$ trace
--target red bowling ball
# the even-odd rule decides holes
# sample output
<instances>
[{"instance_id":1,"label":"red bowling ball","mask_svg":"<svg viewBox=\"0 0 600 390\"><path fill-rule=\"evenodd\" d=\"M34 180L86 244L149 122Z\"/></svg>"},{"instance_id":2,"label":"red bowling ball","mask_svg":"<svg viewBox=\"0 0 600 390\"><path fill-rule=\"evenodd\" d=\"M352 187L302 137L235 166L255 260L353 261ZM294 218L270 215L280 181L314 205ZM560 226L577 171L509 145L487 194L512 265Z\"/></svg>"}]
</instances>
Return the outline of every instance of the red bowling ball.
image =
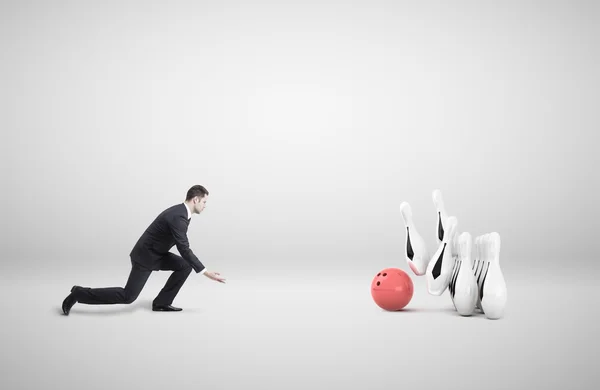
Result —
<instances>
[{"instance_id":1,"label":"red bowling ball","mask_svg":"<svg viewBox=\"0 0 600 390\"><path fill-rule=\"evenodd\" d=\"M409 303L412 298L414 290L414 286L412 280L408 274L400 269L394 268L386 268L379 272L373 279L371 285L371 294L373 299L378 306L385 310L392 311L397 311L403 309Z\"/></svg>"}]
</instances>

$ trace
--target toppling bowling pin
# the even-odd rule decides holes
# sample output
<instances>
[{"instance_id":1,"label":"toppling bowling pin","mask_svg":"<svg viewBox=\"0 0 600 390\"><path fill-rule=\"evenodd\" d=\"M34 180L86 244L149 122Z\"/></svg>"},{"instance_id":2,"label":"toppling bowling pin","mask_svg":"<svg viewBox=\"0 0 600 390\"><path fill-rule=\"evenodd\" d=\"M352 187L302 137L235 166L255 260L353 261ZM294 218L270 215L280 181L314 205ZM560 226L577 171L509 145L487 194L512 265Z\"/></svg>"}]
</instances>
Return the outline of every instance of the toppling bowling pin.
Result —
<instances>
[{"instance_id":1,"label":"toppling bowling pin","mask_svg":"<svg viewBox=\"0 0 600 390\"><path fill-rule=\"evenodd\" d=\"M405 251L405 257L408 264L412 271L417 275L424 275L431 259L424 240L415 227L411 206L406 202L402 202L400 206L400 211L406 228Z\"/></svg>"},{"instance_id":2,"label":"toppling bowling pin","mask_svg":"<svg viewBox=\"0 0 600 390\"><path fill-rule=\"evenodd\" d=\"M439 246L443 239L448 222L447 223L448 217L441 191L442 190L436 189L432 192L433 203L436 209L437 218L436 225L436 239ZM454 256L456 256L457 252L455 248L457 242L453 241L451 244L451 249Z\"/></svg>"},{"instance_id":3,"label":"toppling bowling pin","mask_svg":"<svg viewBox=\"0 0 600 390\"><path fill-rule=\"evenodd\" d=\"M485 316L489 319L498 319L504 316L507 299L507 287L499 262L501 241L500 236L496 231L483 238L484 243L483 246L487 262L489 263L487 271L482 281L481 304Z\"/></svg>"},{"instance_id":4,"label":"toppling bowling pin","mask_svg":"<svg viewBox=\"0 0 600 390\"><path fill-rule=\"evenodd\" d=\"M457 224L457 218L453 216L448 218L445 229L443 238L438 248L431 259L427 267L426 276L428 290L430 294L438 296L442 294L446 289L448 287L455 261L455 257L450 248L451 243L453 242Z\"/></svg>"},{"instance_id":5,"label":"toppling bowling pin","mask_svg":"<svg viewBox=\"0 0 600 390\"><path fill-rule=\"evenodd\" d=\"M458 264L456 273L451 282L451 296L455 307L458 313L463 316L468 316L472 315L475 309L479 292L477 282L472 267L471 253L472 247L472 240L471 235L467 232L463 232L458 238Z\"/></svg>"}]
</instances>

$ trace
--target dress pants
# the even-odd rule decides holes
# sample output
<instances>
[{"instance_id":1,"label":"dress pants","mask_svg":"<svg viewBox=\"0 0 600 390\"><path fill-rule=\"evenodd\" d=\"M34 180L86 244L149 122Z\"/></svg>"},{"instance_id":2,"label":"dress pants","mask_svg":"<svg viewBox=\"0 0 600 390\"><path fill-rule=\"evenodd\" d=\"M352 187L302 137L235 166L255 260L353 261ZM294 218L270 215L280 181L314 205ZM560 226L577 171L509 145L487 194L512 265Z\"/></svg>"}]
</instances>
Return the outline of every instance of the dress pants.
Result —
<instances>
[{"instance_id":1,"label":"dress pants","mask_svg":"<svg viewBox=\"0 0 600 390\"><path fill-rule=\"evenodd\" d=\"M153 301L153 305L171 305L176 296L193 269L182 257L172 253L168 253L159 262L157 269L148 269L131 260L132 267L127 281L124 287L114 287L92 288L87 287L77 288L73 291L74 296L78 303L95 305L104 304L130 304L136 300L152 272L161 270L166 271L170 270L174 271L169 278L162 289Z\"/></svg>"}]
</instances>

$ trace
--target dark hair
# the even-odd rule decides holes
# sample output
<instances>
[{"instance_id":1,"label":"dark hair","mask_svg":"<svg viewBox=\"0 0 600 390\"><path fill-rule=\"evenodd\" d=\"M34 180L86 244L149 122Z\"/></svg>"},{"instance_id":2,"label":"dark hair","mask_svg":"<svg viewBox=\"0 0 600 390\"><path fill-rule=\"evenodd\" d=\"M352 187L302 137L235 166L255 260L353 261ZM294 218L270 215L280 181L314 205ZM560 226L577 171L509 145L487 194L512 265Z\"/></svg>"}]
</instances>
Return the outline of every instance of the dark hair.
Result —
<instances>
[{"instance_id":1,"label":"dark hair","mask_svg":"<svg viewBox=\"0 0 600 390\"><path fill-rule=\"evenodd\" d=\"M193 185L188 191L186 197L187 202L196 196L198 196L201 198L209 194L209 193L206 188L200 185Z\"/></svg>"}]
</instances>

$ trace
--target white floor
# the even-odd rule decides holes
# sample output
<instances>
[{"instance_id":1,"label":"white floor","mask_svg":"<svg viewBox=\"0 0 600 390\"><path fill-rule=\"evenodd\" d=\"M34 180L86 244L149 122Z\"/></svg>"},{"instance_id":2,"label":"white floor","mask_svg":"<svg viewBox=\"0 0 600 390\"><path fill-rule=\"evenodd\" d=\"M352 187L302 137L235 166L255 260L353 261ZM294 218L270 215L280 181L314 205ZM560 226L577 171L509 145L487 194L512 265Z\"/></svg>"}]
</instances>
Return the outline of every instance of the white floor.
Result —
<instances>
[{"instance_id":1,"label":"white floor","mask_svg":"<svg viewBox=\"0 0 600 390\"><path fill-rule=\"evenodd\" d=\"M230 273L227 285L219 284L192 274L174 303L185 311L177 313L157 313L150 311L150 302L169 275L163 272L154 274L137 301L127 306L90 306L75 304L69 317L60 314L60 305L73 284L101 287L121 285L125 277L122 270L99 273L95 270L86 274L75 271L65 277L57 271L17 276L4 273L0 289L3 299L2 327L0 333L2 348L0 388L9 390L26 389L48 389L55 385L61 389L184 389L376 389L384 387L419 389L473 389L550 388L595 389L598 385L597 353L598 293L594 281L552 273L529 275L508 275L509 298L506 316L500 320L488 320L482 315L462 317L455 312L447 291L442 297L428 295L423 277L411 276L415 284L415 296L403 312L384 312L376 306L370 296L371 272L344 273L333 271L314 272Z\"/></svg>"}]
</instances>

